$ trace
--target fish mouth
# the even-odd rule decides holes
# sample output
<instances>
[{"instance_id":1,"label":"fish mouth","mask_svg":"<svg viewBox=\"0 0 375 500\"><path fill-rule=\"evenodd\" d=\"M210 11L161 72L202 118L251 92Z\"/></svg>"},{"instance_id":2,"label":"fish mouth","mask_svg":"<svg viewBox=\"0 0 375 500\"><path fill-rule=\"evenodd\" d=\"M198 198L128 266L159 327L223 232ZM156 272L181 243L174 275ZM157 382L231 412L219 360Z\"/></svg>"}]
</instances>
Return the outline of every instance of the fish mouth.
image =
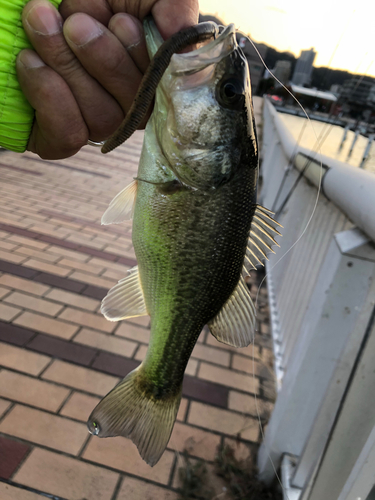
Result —
<instances>
[{"instance_id":1,"label":"fish mouth","mask_svg":"<svg viewBox=\"0 0 375 500\"><path fill-rule=\"evenodd\" d=\"M236 32L234 24L231 24L225 27L221 27L222 30L217 38L202 46L192 51L180 54L174 54L171 59L169 70L171 75L176 76L182 76L192 74L198 72L207 67L219 62L238 48L235 36Z\"/></svg>"}]
</instances>

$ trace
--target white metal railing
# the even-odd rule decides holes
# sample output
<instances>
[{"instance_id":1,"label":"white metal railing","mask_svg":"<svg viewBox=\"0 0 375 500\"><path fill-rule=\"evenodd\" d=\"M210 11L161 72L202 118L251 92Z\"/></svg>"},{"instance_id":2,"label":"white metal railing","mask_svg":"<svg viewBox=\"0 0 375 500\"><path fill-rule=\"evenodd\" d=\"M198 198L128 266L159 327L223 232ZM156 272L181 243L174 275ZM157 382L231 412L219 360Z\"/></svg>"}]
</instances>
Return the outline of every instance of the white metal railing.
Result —
<instances>
[{"instance_id":1,"label":"white metal railing","mask_svg":"<svg viewBox=\"0 0 375 500\"><path fill-rule=\"evenodd\" d=\"M261 204L276 211L290 195L279 217L284 228L279 250L267 264L267 278L278 390L277 400L258 457L260 477L269 482L274 476L272 461L277 468L283 462L282 470L288 497L300 500L365 500L375 482L375 387L360 381L365 370L375 366L375 349L370 348L375 339L375 175L322 156L323 169L314 152L298 146L270 103L265 100L264 107L262 161L263 188L261 194ZM301 240L278 262L299 237L308 223L317 199L317 188L321 182L322 188L314 216ZM354 408L351 400L360 400L366 413L365 422L361 415L362 407ZM368 381L375 377L370 371L366 375ZM367 365L361 365L367 356Z\"/></svg>"}]
</instances>

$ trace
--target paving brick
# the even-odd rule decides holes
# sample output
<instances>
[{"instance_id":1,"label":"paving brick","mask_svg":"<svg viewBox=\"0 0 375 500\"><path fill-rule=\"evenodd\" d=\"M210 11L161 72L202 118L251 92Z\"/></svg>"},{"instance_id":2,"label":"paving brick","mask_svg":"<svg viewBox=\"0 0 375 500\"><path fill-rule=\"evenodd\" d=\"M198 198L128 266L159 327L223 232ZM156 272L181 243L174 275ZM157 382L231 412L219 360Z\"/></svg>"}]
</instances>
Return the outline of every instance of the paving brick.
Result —
<instances>
[{"instance_id":1,"label":"paving brick","mask_svg":"<svg viewBox=\"0 0 375 500\"><path fill-rule=\"evenodd\" d=\"M227 408L227 403L229 390L224 386L185 375L183 385L182 393L184 396L206 402L220 407Z\"/></svg>"},{"instance_id":2,"label":"paving brick","mask_svg":"<svg viewBox=\"0 0 375 500\"><path fill-rule=\"evenodd\" d=\"M137 325L142 326L146 328L149 328L150 326L150 317L147 315L143 316L142 316L131 318L130 318L121 324L123 324L128 323Z\"/></svg>"},{"instance_id":3,"label":"paving brick","mask_svg":"<svg viewBox=\"0 0 375 500\"><path fill-rule=\"evenodd\" d=\"M206 344L217 348L241 354L252 358L254 353L254 358L259 358L260 356L259 346L251 344L249 346L242 348L238 348L231 346L225 344L217 341L210 333L206 340Z\"/></svg>"},{"instance_id":4,"label":"paving brick","mask_svg":"<svg viewBox=\"0 0 375 500\"><path fill-rule=\"evenodd\" d=\"M29 280L6 274L5 274L0 277L0 284L10 288L19 290L40 296L46 293L49 289L49 287Z\"/></svg>"},{"instance_id":5,"label":"paving brick","mask_svg":"<svg viewBox=\"0 0 375 500\"><path fill-rule=\"evenodd\" d=\"M116 324L107 320L100 314L96 314L72 308L73 307L67 307L58 317L67 321L99 330L109 333L113 331L116 326Z\"/></svg>"},{"instance_id":6,"label":"paving brick","mask_svg":"<svg viewBox=\"0 0 375 500\"><path fill-rule=\"evenodd\" d=\"M104 268L101 266L86 263L65 258L60 261L59 260L59 265L73 269L79 270L83 272L93 274L97 276L103 272Z\"/></svg>"},{"instance_id":7,"label":"paving brick","mask_svg":"<svg viewBox=\"0 0 375 500\"><path fill-rule=\"evenodd\" d=\"M40 353L44 353L62 360L73 362L82 365L89 366L97 354L97 350L92 348L69 342L65 340L42 334L39 334L27 344L27 348L34 350Z\"/></svg>"},{"instance_id":8,"label":"paving brick","mask_svg":"<svg viewBox=\"0 0 375 500\"><path fill-rule=\"evenodd\" d=\"M99 307L100 303L99 301L73 293L62 290L54 289L45 295L45 297L58 302L65 304L70 305L90 311L95 311Z\"/></svg>"},{"instance_id":9,"label":"paving brick","mask_svg":"<svg viewBox=\"0 0 375 500\"><path fill-rule=\"evenodd\" d=\"M56 263L59 259L60 257L58 255L50 254L40 250L38 250L34 248L30 248L25 246L20 246L15 252L15 253L21 255L31 257L38 260L39 261L50 263Z\"/></svg>"},{"instance_id":10,"label":"paving brick","mask_svg":"<svg viewBox=\"0 0 375 500\"><path fill-rule=\"evenodd\" d=\"M23 245L35 248L42 250L48 247L48 244L41 242L31 238L27 238L19 235L11 235L8 239L8 241L10 241Z\"/></svg>"},{"instance_id":11,"label":"paving brick","mask_svg":"<svg viewBox=\"0 0 375 500\"><path fill-rule=\"evenodd\" d=\"M0 259L0 272L2 272L26 278L30 278L29 279L34 277L38 274L35 270L28 268L9 262Z\"/></svg>"},{"instance_id":12,"label":"paving brick","mask_svg":"<svg viewBox=\"0 0 375 500\"><path fill-rule=\"evenodd\" d=\"M255 415L257 414L257 405L259 410L264 403L265 402L258 397L256 401L254 396L241 393L232 390L229 392L228 407L229 409L248 414Z\"/></svg>"},{"instance_id":13,"label":"paving brick","mask_svg":"<svg viewBox=\"0 0 375 500\"><path fill-rule=\"evenodd\" d=\"M57 265L50 264L35 259L27 259L23 264L24 266L41 271L43 271L60 276L65 277L72 272L70 271L72 270L65 268L60 267Z\"/></svg>"},{"instance_id":14,"label":"paving brick","mask_svg":"<svg viewBox=\"0 0 375 500\"><path fill-rule=\"evenodd\" d=\"M177 416L177 420L182 421L186 420L185 419L188 405L188 401L186 398L182 398L180 404L180 405Z\"/></svg>"},{"instance_id":15,"label":"paving brick","mask_svg":"<svg viewBox=\"0 0 375 500\"><path fill-rule=\"evenodd\" d=\"M75 325L72 325L58 319L48 318L39 314L29 312L25 312L17 318L14 322L15 324L26 327L33 330L56 336L61 338L68 339L72 338L74 334L78 331L79 327Z\"/></svg>"},{"instance_id":16,"label":"paving brick","mask_svg":"<svg viewBox=\"0 0 375 500\"><path fill-rule=\"evenodd\" d=\"M254 441L257 442L259 431L259 427L258 420L256 419L240 415L227 410L221 409L195 402L191 402L188 418L187 422L204 428L217 431L226 434L235 436L239 435L243 439Z\"/></svg>"},{"instance_id":17,"label":"paving brick","mask_svg":"<svg viewBox=\"0 0 375 500\"><path fill-rule=\"evenodd\" d=\"M14 292L6 298L6 302L27 309L31 309L32 311L39 312L52 316L57 315L63 308L63 306L44 299L34 297L30 295L20 292Z\"/></svg>"},{"instance_id":18,"label":"paving brick","mask_svg":"<svg viewBox=\"0 0 375 500\"><path fill-rule=\"evenodd\" d=\"M42 411L20 405L16 405L6 416L0 424L0 432L7 434L48 447L71 454L77 455L89 435L86 425Z\"/></svg>"},{"instance_id":19,"label":"paving brick","mask_svg":"<svg viewBox=\"0 0 375 500\"><path fill-rule=\"evenodd\" d=\"M253 454L250 446L246 443L241 442L237 440L225 437L224 440L224 445L230 447L234 452L235 458L239 461L246 461L246 465L249 466L252 460L252 456Z\"/></svg>"},{"instance_id":20,"label":"paving brick","mask_svg":"<svg viewBox=\"0 0 375 500\"><path fill-rule=\"evenodd\" d=\"M117 281L108 279L101 278L97 276L86 274L79 271L74 271L70 276L71 279L88 284L94 285L100 287L107 289L107 291L115 285Z\"/></svg>"},{"instance_id":21,"label":"paving brick","mask_svg":"<svg viewBox=\"0 0 375 500\"><path fill-rule=\"evenodd\" d=\"M124 377L131 371L136 368L139 364L139 362L132 359L130 359L110 353L100 352L92 365L92 368L100 370L116 376Z\"/></svg>"},{"instance_id":22,"label":"paving brick","mask_svg":"<svg viewBox=\"0 0 375 500\"><path fill-rule=\"evenodd\" d=\"M1 500L45 500L46 497L30 491L5 483L0 482L0 496Z\"/></svg>"},{"instance_id":23,"label":"paving brick","mask_svg":"<svg viewBox=\"0 0 375 500\"><path fill-rule=\"evenodd\" d=\"M18 442L12 439L0 436L0 478L6 479L10 479L25 457L29 451L30 447L23 443Z\"/></svg>"},{"instance_id":24,"label":"paving brick","mask_svg":"<svg viewBox=\"0 0 375 500\"><path fill-rule=\"evenodd\" d=\"M60 256L65 256L71 258L69 259L77 260L83 262L87 261L90 258L87 255L76 251L67 249L60 246L51 245L46 251L52 254L56 254Z\"/></svg>"},{"instance_id":25,"label":"paving brick","mask_svg":"<svg viewBox=\"0 0 375 500\"><path fill-rule=\"evenodd\" d=\"M15 317L19 315L22 309L1 303L0 304L0 320L7 321L12 321Z\"/></svg>"},{"instance_id":26,"label":"paving brick","mask_svg":"<svg viewBox=\"0 0 375 500\"><path fill-rule=\"evenodd\" d=\"M6 242L7 241L0 241L0 249L8 251L11 251L15 249L18 245Z\"/></svg>"},{"instance_id":27,"label":"paving brick","mask_svg":"<svg viewBox=\"0 0 375 500\"><path fill-rule=\"evenodd\" d=\"M103 350L131 358L133 355L138 345L137 343L127 340L115 337L114 335L108 335L97 332L84 328L83 328L74 339L74 342L80 343L86 345Z\"/></svg>"},{"instance_id":28,"label":"paving brick","mask_svg":"<svg viewBox=\"0 0 375 500\"><path fill-rule=\"evenodd\" d=\"M197 343L194 348L191 356L198 359L218 364L229 367L230 359L230 353L223 350L210 347Z\"/></svg>"},{"instance_id":29,"label":"paving brick","mask_svg":"<svg viewBox=\"0 0 375 500\"><path fill-rule=\"evenodd\" d=\"M11 293L9 289L4 287L0 286L0 299L1 299L10 294Z\"/></svg>"},{"instance_id":30,"label":"paving brick","mask_svg":"<svg viewBox=\"0 0 375 500\"><path fill-rule=\"evenodd\" d=\"M42 449L34 448L21 468L17 473L14 478L16 482L71 500L111 500L119 475L113 472L66 456Z\"/></svg>"},{"instance_id":31,"label":"paving brick","mask_svg":"<svg viewBox=\"0 0 375 500\"><path fill-rule=\"evenodd\" d=\"M34 281L56 287L73 292L78 293L82 292L86 287L83 283L70 279L43 272L39 272L33 279Z\"/></svg>"},{"instance_id":32,"label":"paving brick","mask_svg":"<svg viewBox=\"0 0 375 500\"><path fill-rule=\"evenodd\" d=\"M85 285L85 287L82 293L82 295L99 300L100 302L107 294L108 290L107 288L103 288L91 285Z\"/></svg>"},{"instance_id":33,"label":"paving brick","mask_svg":"<svg viewBox=\"0 0 375 500\"><path fill-rule=\"evenodd\" d=\"M37 376L50 362L50 358L42 355L27 351L21 348L13 346L0 342L0 365Z\"/></svg>"},{"instance_id":34,"label":"paving brick","mask_svg":"<svg viewBox=\"0 0 375 500\"><path fill-rule=\"evenodd\" d=\"M1 250L0 251L0 259L7 261L12 263L19 264L27 259L25 256L20 255L16 255L16 254Z\"/></svg>"},{"instance_id":35,"label":"paving brick","mask_svg":"<svg viewBox=\"0 0 375 500\"><path fill-rule=\"evenodd\" d=\"M0 373L0 396L15 401L34 406L51 411L57 411L69 394L69 390L41 380L29 377L3 369Z\"/></svg>"},{"instance_id":36,"label":"paving brick","mask_svg":"<svg viewBox=\"0 0 375 500\"><path fill-rule=\"evenodd\" d=\"M12 344L21 346L26 344L35 334L33 331L0 321L0 340Z\"/></svg>"},{"instance_id":37,"label":"paving brick","mask_svg":"<svg viewBox=\"0 0 375 500\"><path fill-rule=\"evenodd\" d=\"M252 393L259 394L259 380L250 375L246 375L234 372L228 369L221 368L202 362L201 363L198 374L200 378L221 384L230 387Z\"/></svg>"},{"instance_id":38,"label":"paving brick","mask_svg":"<svg viewBox=\"0 0 375 500\"><path fill-rule=\"evenodd\" d=\"M92 411L97 404L100 400L100 398L92 396L87 395L79 392L74 392L65 404L60 413L62 415L73 418L82 422L86 422Z\"/></svg>"},{"instance_id":39,"label":"paving brick","mask_svg":"<svg viewBox=\"0 0 375 500\"><path fill-rule=\"evenodd\" d=\"M158 463L152 468L144 462L140 456L136 447L130 440L120 437L104 439L93 437L84 452L83 458L101 464L163 484L167 484L174 457L174 453L170 451L165 452Z\"/></svg>"},{"instance_id":40,"label":"paving brick","mask_svg":"<svg viewBox=\"0 0 375 500\"><path fill-rule=\"evenodd\" d=\"M150 343L149 342L150 334L150 330L139 326L134 325L128 322L123 321L116 330L115 334L124 337L146 344Z\"/></svg>"},{"instance_id":41,"label":"paving brick","mask_svg":"<svg viewBox=\"0 0 375 500\"><path fill-rule=\"evenodd\" d=\"M99 373L93 370L77 366L61 361L56 360L43 374L43 378L94 394L102 396L106 395L119 381L119 379L108 375Z\"/></svg>"},{"instance_id":42,"label":"paving brick","mask_svg":"<svg viewBox=\"0 0 375 500\"><path fill-rule=\"evenodd\" d=\"M118 494L116 500L179 500L179 495L172 491L134 478L126 476L124 479Z\"/></svg>"},{"instance_id":43,"label":"paving brick","mask_svg":"<svg viewBox=\"0 0 375 500\"><path fill-rule=\"evenodd\" d=\"M167 448L181 452L185 450L190 454L212 462L215 457L216 450L219 445L221 440L220 436L193 427L182 423L176 422Z\"/></svg>"},{"instance_id":44,"label":"paving brick","mask_svg":"<svg viewBox=\"0 0 375 500\"><path fill-rule=\"evenodd\" d=\"M0 420L1 418L11 405L11 403L5 400L0 398Z\"/></svg>"}]
</instances>

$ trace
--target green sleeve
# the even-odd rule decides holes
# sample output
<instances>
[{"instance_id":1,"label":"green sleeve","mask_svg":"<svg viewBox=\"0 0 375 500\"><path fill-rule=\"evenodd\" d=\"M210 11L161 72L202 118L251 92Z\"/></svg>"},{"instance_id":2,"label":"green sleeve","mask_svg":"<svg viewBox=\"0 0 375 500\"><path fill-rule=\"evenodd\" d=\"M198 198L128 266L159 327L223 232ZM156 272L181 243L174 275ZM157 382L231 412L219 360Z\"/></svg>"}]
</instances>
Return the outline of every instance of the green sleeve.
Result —
<instances>
[{"instance_id":1,"label":"green sleeve","mask_svg":"<svg viewBox=\"0 0 375 500\"><path fill-rule=\"evenodd\" d=\"M15 63L17 54L23 49L32 47L31 46L23 29L21 18L23 7L29 0L0 0L0 146L18 152L22 152L26 149L34 118L34 111L24 96L21 90L17 79ZM50 0L57 8L61 0Z\"/></svg>"}]
</instances>

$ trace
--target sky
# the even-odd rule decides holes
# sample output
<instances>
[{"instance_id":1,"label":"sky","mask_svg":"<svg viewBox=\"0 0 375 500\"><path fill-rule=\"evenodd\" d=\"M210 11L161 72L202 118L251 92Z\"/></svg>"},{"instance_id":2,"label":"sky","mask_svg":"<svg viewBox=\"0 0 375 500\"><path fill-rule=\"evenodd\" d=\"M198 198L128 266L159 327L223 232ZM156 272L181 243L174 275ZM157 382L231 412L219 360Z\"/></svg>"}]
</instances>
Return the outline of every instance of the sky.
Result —
<instances>
[{"instance_id":1,"label":"sky","mask_svg":"<svg viewBox=\"0 0 375 500\"><path fill-rule=\"evenodd\" d=\"M199 0L200 10L203 14L215 14L227 24L233 22L237 28L251 36L252 40L265 43L281 51L289 51L298 57L301 51L313 47L317 53L314 64L315 67L328 66L333 69L343 69L351 72L375 76L375 37L374 33L375 15L375 0L355 0L354 2L333 0L315 0L311 2L299 0Z\"/></svg>"}]
</instances>

